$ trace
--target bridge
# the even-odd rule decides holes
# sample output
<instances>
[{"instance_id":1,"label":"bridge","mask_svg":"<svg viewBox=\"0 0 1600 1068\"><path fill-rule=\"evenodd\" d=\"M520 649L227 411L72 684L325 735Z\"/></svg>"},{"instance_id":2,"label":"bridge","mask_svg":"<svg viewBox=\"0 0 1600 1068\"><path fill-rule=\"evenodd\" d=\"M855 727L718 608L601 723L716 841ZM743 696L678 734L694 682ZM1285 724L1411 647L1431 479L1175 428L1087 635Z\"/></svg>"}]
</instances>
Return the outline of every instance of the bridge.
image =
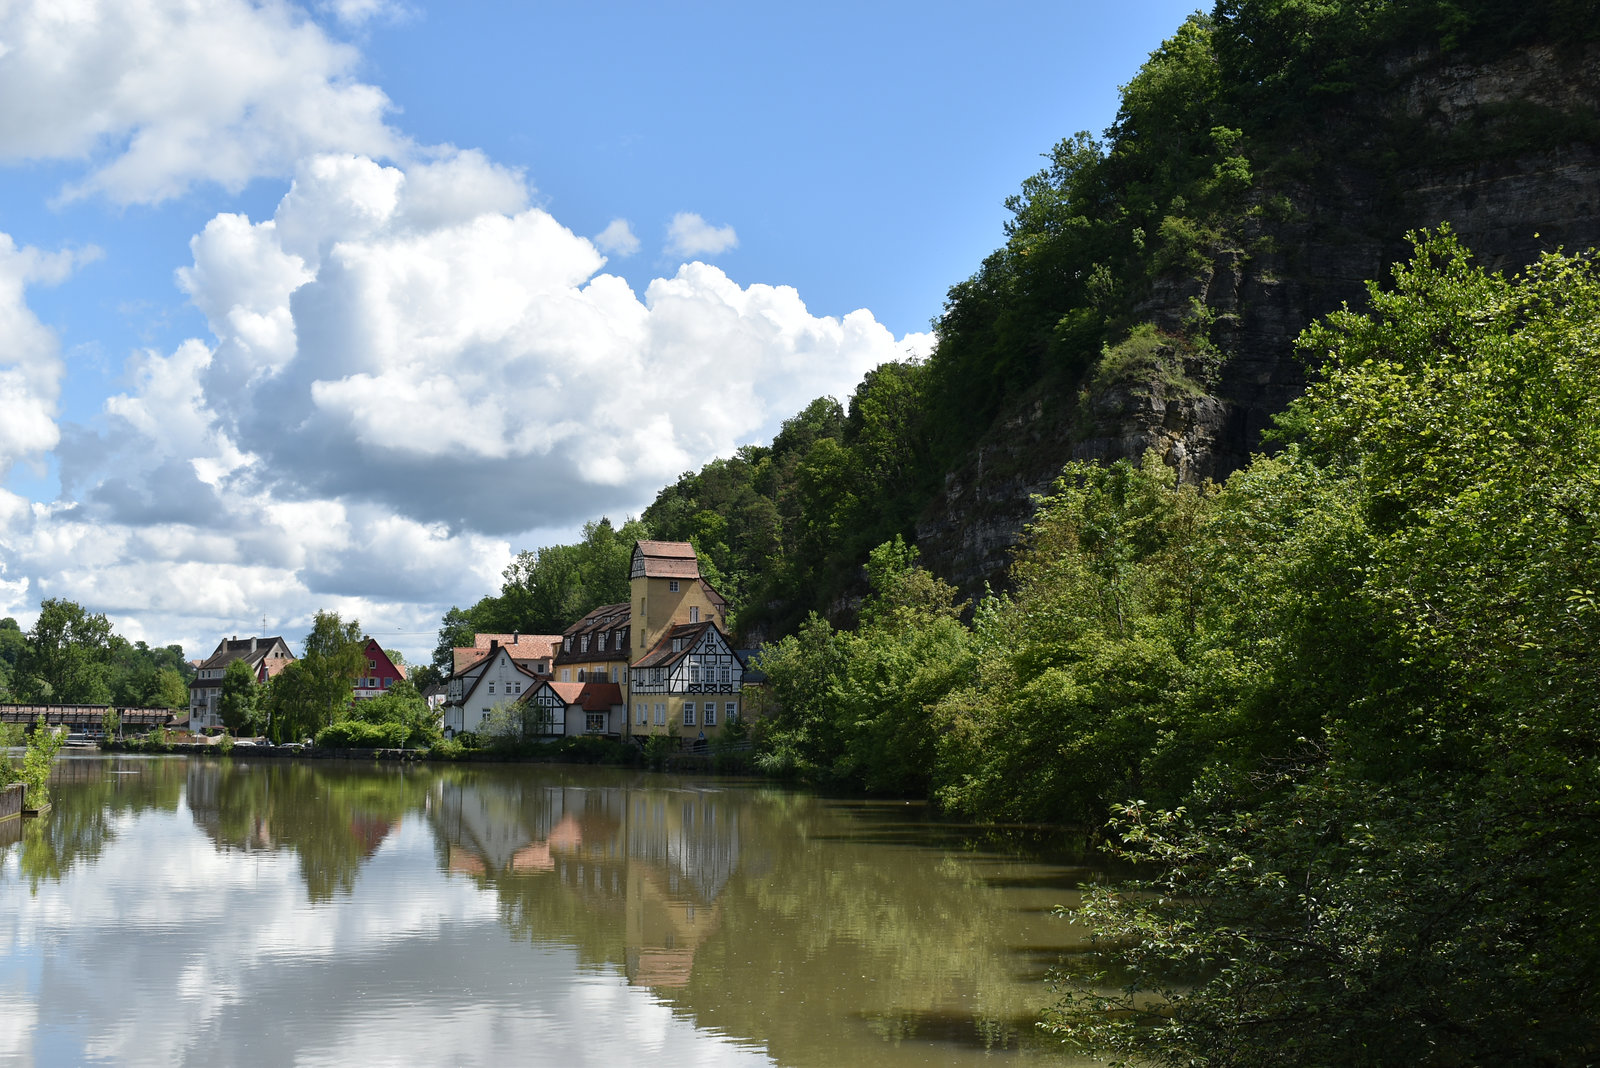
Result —
<instances>
[{"instance_id":1,"label":"bridge","mask_svg":"<svg viewBox=\"0 0 1600 1068\"><path fill-rule=\"evenodd\" d=\"M23 724L30 727L34 726L42 714L48 726L65 726L70 730L100 730L103 726L107 711L117 712L123 730L143 731L170 724L174 715L181 714L166 708L131 708L108 705L42 704L0 704L0 722Z\"/></svg>"}]
</instances>

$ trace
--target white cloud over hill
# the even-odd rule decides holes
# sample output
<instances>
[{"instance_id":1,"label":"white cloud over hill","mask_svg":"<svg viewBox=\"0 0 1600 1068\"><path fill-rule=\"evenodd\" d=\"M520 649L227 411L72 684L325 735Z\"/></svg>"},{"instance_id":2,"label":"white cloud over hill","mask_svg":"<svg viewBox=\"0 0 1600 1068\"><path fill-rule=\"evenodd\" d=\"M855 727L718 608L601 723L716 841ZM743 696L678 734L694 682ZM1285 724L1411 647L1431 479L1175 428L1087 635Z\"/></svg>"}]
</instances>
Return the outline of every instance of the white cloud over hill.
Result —
<instances>
[{"instance_id":1,"label":"white cloud over hill","mask_svg":"<svg viewBox=\"0 0 1600 1068\"><path fill-rule=\"evenodd\" d=\"M636 511L678 473L772 433L778 422L823 393L845 397L868 368L927 347L925 335L897 339L865 310L837 318L812 315L792 287L738 284L716 267L691 261L637 293L605 269L602 250L532 205L523 177L474 152L436 150L429 159L391 166L351 153L306 158L271 219L217 214L190 243L193 260L176 277L214 335L129 359L126 391L110 398L96 427L68 426L55 444L54 387L61 367L53 336L36 322L16 335L10 365L27 383L35 415L0 443L0 461L55 446L64 498L53 505L0 502L0 614L27 614L43 596L67 596L110 614L130 637L207 644L251 619L302 620L319 606L426 632L443 606L494 590L512 549L535 546L530 531L566 532L587 519ZM0 312L28 327L21 286L61 268L38 252L0 253Z\"/></svg>"}]
</instances>

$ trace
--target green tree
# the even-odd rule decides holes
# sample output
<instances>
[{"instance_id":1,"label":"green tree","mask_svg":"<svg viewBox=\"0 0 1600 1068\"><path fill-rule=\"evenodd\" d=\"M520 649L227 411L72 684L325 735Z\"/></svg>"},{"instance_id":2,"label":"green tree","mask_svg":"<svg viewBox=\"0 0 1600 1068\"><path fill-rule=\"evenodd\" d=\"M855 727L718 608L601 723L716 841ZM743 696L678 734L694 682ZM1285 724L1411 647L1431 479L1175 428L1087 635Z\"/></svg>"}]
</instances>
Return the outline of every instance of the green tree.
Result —
<instances>
[{"instance_id":1,"label":"green tree","mask_svg":"<svg viewBox=\"0 0 1600 1068\"><path fill-rule=\"evenodd\" d=\"M1339 312L1305 332L1302 346L1321 365L1317 380L1281 422L1289 450L1230 481L1231 509L1218 531L1251 531L1261 620L1241 633L1264 668L1241 725L1277 742L1202 774L1185 810L1157 811L1134 801L1120 807L1112 826L1121 852L1151 868L1139 894L1096 891L1084 914L1108 941L1110 971L1075 982L1052 1020L1056 1029L1106 1050L1165 1064L1351 1063L1360 1064L1585 1063L1600 1044L1600 940L1590 884L1600 850L1587 830L1600 806L1600 679L1592 651L1600 635L1600 558L1592 551L1600 520L1600 345L1600 274L1593 256L1547 255L1517 278L1485 273L1448 234L1418 237L1412 261L1396 267L1392 289L1370 288L1368 313Z\"/></svg>"},{"instance_id":2,"label":"green tree","mask_svg":"<svg viewBox=\"0 0 1600 1068\"><path fill-rule=\"evenodd\" d=\"M236 734L254 729L257 710L258 686L254 671L244 659L237 659L230 662L224 672L219 701L219 715L227 729Z\"/></svg>"},{"instance_id":3,"label":"green tree","mask_svg":"<svg viewBox=\"0 0 1600 1068\"><path fill-rule=\"evenodd\" d=\"M356 702L350 713L350 719L374 725L398 725L401 729L402 745L425 747L438 740L440 735L436 717L415 685L409 679L400 679L380 696Z\"/></svg>"},{"instance_id":4,"label":"green tree","mask_svg":"<svg viewBox=\"0 0 1600 1068\"><path fill-rule=\"evenodd\" d=\"M274 741L313 737L323 728L348 714L352 701L354 679L365 673L364 640L358 620L344 622L336 612L318 611L314 617L312 630L305 639L303 657L290 663L272 681L264 703Z\"/></svg>"},{"instance_id":5,"label":"green tree","mask_svg":"<svg viewBox=\"0 0 1600 1068\"><path fill-rule=\"evenodd\" d=\"M108 703L112 696L107 682L108 666L112 634L109 622L103 614L90 613L75 602L59 599L47 599L41 603L40 615L27 637L28 646L20 668L30 697L55 703L76 704Z\"/></svg>"}]
</instances>

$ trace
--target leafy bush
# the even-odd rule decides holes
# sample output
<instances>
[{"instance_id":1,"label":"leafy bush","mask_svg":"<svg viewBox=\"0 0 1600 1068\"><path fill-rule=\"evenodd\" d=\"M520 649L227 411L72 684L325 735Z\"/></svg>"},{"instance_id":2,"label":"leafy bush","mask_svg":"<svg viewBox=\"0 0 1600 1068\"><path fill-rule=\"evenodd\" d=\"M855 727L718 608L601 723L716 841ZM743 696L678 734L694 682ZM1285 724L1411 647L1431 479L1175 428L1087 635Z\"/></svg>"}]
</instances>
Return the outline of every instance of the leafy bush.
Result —
<instances>
[{"instance_id":1,"label":"leafy bush","mask_svg":"<svg viewBox=\"0 0 1600 1068\"><path fill-rule=\"evenodd\" d=\"M42 715L38 724L27 740L27 749L21 762L19 780L26 785L25 806L37 810L49 802L49 779L54 760L64 743L63 735L46 726Z\"/></svg>"},{"instance_id":2,"label":"leafy bush","mask_svg":"<svg viewBox=\"0 0 1600 1068\"><path fill-rule=\"evenodd\" d=\"M453 761L461 759L467 749L460 740L452 738L442 738L432 744L429 750L429 755L431 759Z\"/></svg>"},{"instance_id":3,"label":"leafy bush","mask_svg":"<svg viewBox=\"0 0 1600 1068\"><path fill-rule=\"evenodd\" d=\"M411 730L403 723L370 723L359 720L350 719L340 721L322 729L316 736L316 745L329 748L403 748Z\"/></svg>"}]
</instances>

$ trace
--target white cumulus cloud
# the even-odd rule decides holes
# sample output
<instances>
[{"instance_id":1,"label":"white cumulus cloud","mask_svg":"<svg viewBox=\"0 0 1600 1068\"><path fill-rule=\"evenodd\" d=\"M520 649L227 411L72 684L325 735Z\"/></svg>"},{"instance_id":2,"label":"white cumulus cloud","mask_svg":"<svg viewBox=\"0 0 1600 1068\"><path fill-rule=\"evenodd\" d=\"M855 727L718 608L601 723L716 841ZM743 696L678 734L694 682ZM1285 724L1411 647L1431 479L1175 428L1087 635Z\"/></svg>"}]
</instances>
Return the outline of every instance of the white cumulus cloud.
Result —
<instances>
[{"instance_id":1,"label":"white cumulus cloud","mask_svg":"<svg viewBox=\"0 0 1600 1068\"><path fill-rule=\"evenodd\" d=\"M738 238L732 225L714 227L697 213L680 212L675 214L668 227L667 251L673 256L690 257L705 255L716 255L738 246Z\"/></svg>"},{"instance_id":2,"label":"white cumulus cloud","mask_svg":"<svg viewBox=\"0 0 1600 1068\"><path fill-rule=\"evenodd\" d=\"M157 202L181 193L197 181L211 181L235 191L256 176L283 174L297 159L334 149L388 157L404 149L406 141L383 121L390 105L383 91L354 77L361 56L351 45L336 41L294 4L237 0L75 0L0 4L0 101L0 160L59 159L88 161L89 173L65 192L69 198L98 192L120 203ZM343 0L338 7L355 12L389 5Z\"/></svg>"},{"instance_id":3,"label":"white cumulus cloud","mask_svg":"<svg viewBox=\"0 0 1600 1068\"><path fill-rule=\"evenodd\" d=\"M631 256L639 250L641 243L627 220L622 218L612 220L601 232L593 238L593 242L601 251L623 257Z\"/></svg>"},{"instance_id":4,"label":"white cumulus cloud","mask_svg":"<svg viewBox=\"0 0 1600 1068\"><path fill-rule=\"evenodd\" d=\"M55 419L64 369L60 356L58 339L52 330L40 322L26 303L26 289L33 283L53 284L65 278L74 265L96 257L96 251L46 253L32 247L18 248L10 235L0 233L0 478L4 477L18 460L48 452L57 445L60 435Z\"/></svg>"}]
</instances>

